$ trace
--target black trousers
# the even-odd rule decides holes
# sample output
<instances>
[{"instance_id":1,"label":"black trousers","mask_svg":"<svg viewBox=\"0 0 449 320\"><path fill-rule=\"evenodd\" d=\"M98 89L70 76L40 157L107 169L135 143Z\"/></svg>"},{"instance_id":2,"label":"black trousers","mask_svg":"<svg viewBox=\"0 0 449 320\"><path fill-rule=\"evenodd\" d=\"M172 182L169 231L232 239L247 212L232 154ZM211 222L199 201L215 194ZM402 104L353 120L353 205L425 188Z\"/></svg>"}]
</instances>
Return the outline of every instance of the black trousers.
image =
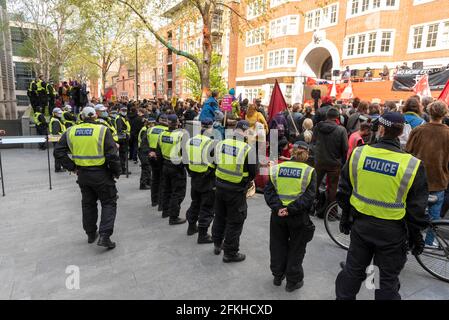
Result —
<instances>
[{"instance_id":1,"label":"black trousers","mask_svg":"<svg viewBox=\"0 0 449 320\"><path fill-rule=\"evenodd\" d=\"M56 170L58 171L62 169L62 165L61 161L55 158L54 159L55 172ZM54 142L52 143L53 145L53 149L54 149L57 143L58 142Z\"/></svg>"},{"instance_id":2,"label":"black trousers","mask_svg":"<svg viewBox=\"0 0 449 320\"><path fill-rule=\"evenodd\" d=\"M163 214L169 214L170 220L174 220L180 215L181 204L185 197L186 191L186 169L182 166L176 166L171 164L167 162L164 162L162 172L163 177L162 184L162 204Z\"/></svg>"},{"instance_id":3,"label":"black trousers","mask_svg":"<svg viewBox=\"0 0 449 320\"><path fill-rule=\"evenodd\" d=\"M140 151L139 152L138 154L141 165L141 168L140 185L150 185L151 183L151 169L149 160L148 155Z\"/></svg>"},{"instance_id":4,"label":"black trousers","mask_svg":"<svg viewBox=\"0 0 449 320\"><path fill-rule=\"evenodd\" d=\"M198 189L192 181L191 190L191 204L189 208L186 213L186 217L190 225L198 222L198 227L201 229L208 229L213 219L214 215L214 208L215 190L212 189L203 191Z\"/></svg>"},{"instance_id":5,"label":"black trousers","mask_svg":"<svg viewBox=\"0 0 449 320\"><path fill-rule=\"evenodd\" d=\"M133 135L130 136L129 145L129 154L128 156L129 160L136 161L137 161L138 153L138 138Z\"/></svg>"},{"instance_id":6,"label":"black trousers","mask_svg":"<svg viewBox=\"0 0 449 320\"><path fill-rule=\"evenodd\" d=\"M399 289L400 285L398 277L406 262L407 258L407 234L405 226L401 221L390 221L382 220L367 216L361 216L356 218L353 226L351 230L351 240L344 269L338 275L336 281L336 297L340 300L355 300L360 288L367 275L366 270L374 257L374 263L378 268L380 273L373 276L379 280L379 288L375 288L375 300L401 300Z\"/></svg>"},{"instance_id":7,"label":"black trousers","mask_svg":"<svg viewBox=\"0 0 449 320\"><path fill-rule=\"evenodd\" d=\"M37 135L42 135L46 136L48 135L48 131L46 126L40 125L35 127L37 128L36 129ZM41 150L45 150L46 148L46 144L45 142L43 143L39 143L39 147Z\"/></svg>"},{"instance_id":8,"label":"black trousers","mask_svg":"<svg viewBox=\"0 0 449 320\"><path fill-rule=\"evenodd\" d=\"M152 205L155 204L159 204L159 200L162 199L162 190L161 186L162 174L162 164L161 162L157 160L152 159L150 160L151 172L151 201Z\"/></svg>"},{"instance_id":9,"label":"black trousers","mask_svg":"<svg viewBox=\"0 0 449 320\"><path fill-rule=\"evenodd\" d=\"M99 200L101 204L101 216L99 228L99 234L108 236L112 235L114 228L114 224L116 216L117 202L118 197L115 183L108 172L105 169L104 171L86 172L81 171L78 178L78 183L80 187L82 196L82 201L83 227L86 233L89 234L96 232L97 228L98 213L97 202Z\"/></svg>"},{"instance_id":10,"label":"black trousers","mask_svg":"<svg viewBox=\"0 0 449 320\"><path fill-rule=\"evenodd\" d=\"M243 227L247 214L246 192L239 191L237 192L217 187L215 197L215 215L212 230L212 237L216 246L220 246L223 244L224 255L235 255L239 250L239 242Z\"/></svg>"},{"instance_id":11,"label":"black trousers","mask_svg":"<svg viewBox=\"0 0 449 320\"><path fill-rule=\"evenodd\" d=\"M127 172L126 164L128 159L127 158L127 154L129 151L129 145L128 140L119 140L119 155L121 166L122 172L125 173Z\"/></svg>"},{"instance_id":12,"label":"black trousers","mask_svg":"<svg viewBox=\"0 0 449 320\"><path fill-rule=\"evenodd\" d=\"M270 266L273 276L278 277L286 276L287 282L295 284L303 280L304 276L302 264L306 252L307 238L306 234L308 231L305 227L303 216L280 217L272 213L270 221ZM305 219L309 219L308 215L304 213Z\"/></svg>"}]
</instances>

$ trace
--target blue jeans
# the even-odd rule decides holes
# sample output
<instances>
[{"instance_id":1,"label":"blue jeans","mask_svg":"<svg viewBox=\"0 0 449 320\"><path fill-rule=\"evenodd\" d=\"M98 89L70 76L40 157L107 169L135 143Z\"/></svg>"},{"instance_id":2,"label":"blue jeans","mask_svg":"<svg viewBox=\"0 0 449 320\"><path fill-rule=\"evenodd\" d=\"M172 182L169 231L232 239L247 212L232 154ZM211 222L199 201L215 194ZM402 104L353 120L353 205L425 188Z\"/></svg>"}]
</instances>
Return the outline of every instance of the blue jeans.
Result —
<instances>
[{"instance_id":1,"label":"blue jeans","mask_svg":"<svg viewBox=\"0 0 449 320\"><path fill-rule=\"evenodd\" d=\"M432 205L428 207L428 211L430 218L431 221L440 219L441 209L444 201L444 197L445 191L443 190L444 191L429 192L429 194L437 196L437 202ZM432 245L434 240L434 236L430 229L427 233L425 241L426 246L427 245Z\"/></svg>"}]
</instances>

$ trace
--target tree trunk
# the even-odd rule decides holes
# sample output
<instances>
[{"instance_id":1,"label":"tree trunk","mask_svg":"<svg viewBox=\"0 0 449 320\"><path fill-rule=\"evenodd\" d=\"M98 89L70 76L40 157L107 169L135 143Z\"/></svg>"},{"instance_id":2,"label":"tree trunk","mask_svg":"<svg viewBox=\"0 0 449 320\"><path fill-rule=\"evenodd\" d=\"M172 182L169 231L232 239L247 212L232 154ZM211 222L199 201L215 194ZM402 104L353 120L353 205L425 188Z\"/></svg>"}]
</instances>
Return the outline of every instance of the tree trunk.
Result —
<instances>
[{"instance_id":1,"label":"tree trunk","mask_svg":"<svg viewBox=\"0 0 449 320\"><path fill-rule=\"evenodd\" d=\"M203 17L203 59L200 66L199 65L201 83L202 99L203 103L208 97L210 93L210 72L212 61L212 44L211 25L210 12L206 12Z\"/></svg>"}]
</instances>

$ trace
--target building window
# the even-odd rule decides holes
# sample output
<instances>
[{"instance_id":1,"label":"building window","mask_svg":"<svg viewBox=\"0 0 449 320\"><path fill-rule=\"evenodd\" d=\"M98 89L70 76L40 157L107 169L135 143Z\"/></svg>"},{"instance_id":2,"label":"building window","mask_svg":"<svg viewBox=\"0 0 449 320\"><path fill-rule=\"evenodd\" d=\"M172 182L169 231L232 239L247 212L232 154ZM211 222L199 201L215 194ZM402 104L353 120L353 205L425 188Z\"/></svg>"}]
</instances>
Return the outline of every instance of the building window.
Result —
<instances>
[{"instance_id":1,"label":"building window","mask_svg":"<svg viewBox=\"0 0 449 320\"><path fill-rule=\"evenodd\" d=\"M437 46L436 45L439 24L433 24L428 27L427 43L426 46L428 48Z\"/></svg>"},{"instance_id":2,"label":"building window","mask_svg":"<svg viewBox=\"0 0 449 320\"><path fill-rule=\"evenodd\" d=\"M295 65L296 55L296 49L294 48L285 48L287 49L283 49L271 51L268 52L268 64L267 68L273 68L286 67L293 66Z\"/></svg>"},{"instance_id":3,"label":"building window","mask_svg":"<svg viewBox=\"0 0 449 320\"><path fill-rule=\"evenodd\" d=\"M259 56L249 57L245 59L245 71L246 73L253 72L262 71L264 66L264 56L262 55Z\"/></svg>"},{"instance_id":4,"label":"building window","mask_svg":"<svg viewBox=\"0 0 449 320\"><path fill-rule=\"evenodd\" d=\"M246 99L247 98L250 102L251 103L253 103L254 100L258 98L259 98L260 94L262 90L261 88L245 88L244 94Z\"/></svg>"},{"instance_id":5,"label":"building window","mask_svg":"<svg viewBox=\"0 0 449 320\"><path fill-rule=\"evenodd\" d=\"M378 30L374 31L352 35L348 36L345 41L345 51L344 56L349 57L361 57L366 56L391 55L393 50L394 30Z\"/></svg>"},{"instance_id":6,"label":"building window","mask_svg":"<svg viewBox=\"0 0 449 320\"><path fill-rule=\"evenodd\" d=\"M347 55L350 56L354 55L355 39L355 37L352 37L348 38L348 40Z\"/></svg>"},{"instance_id":7,"label":"building window","mask_svg":"<svg viewBox=\"0 0 449 320\"><path fill-rule=\"evenodd\" d=\"M263 27L255 29L246 32L246 45L247 47L261 44L264 42L265 32L265 28Z\"/></svg>"},{"instance_id":8,"label":"building window","mask_svg":"<svg viewBox=\"0 0 449 320\"><path fill-rule=\"evenodd\" d=\"M376 42L376 33L370 33L369 36L368 49L368 53L372 53L375 52Z\"/></svg>"},{"instance_id":9,"label":"building window","mask_svg":"<svg viewBox=\"0 0 449 320\"><path fill-rule=\"evenodd\" d=\"M399 0L348 0L348 6L352 9L347 11L347 18L359 15L363 15L378 11L387 10L399 10Z\"/></svg>"},{"instance_id":10,"label":"building window","mask_svg":"<svg viewBox=\"0 0 449 320\"><path fill-rule=\"evenodd\" d=\"M431 22L427 24L411 26L410 30L409 41L409 48L408 52L432 51L435 50L445 50L449 49L449 20L442 21L437 21Z\"/></svg>"},{"instance_id":11,"label":"building window","mask_svg":"<svg viewBox=\"0 0 449 320\"><path fill-rule=\"evenodd\" d=\"M306 13L305 32L313 31L316 29L320 29L332 26L337 24L338 10L338 3L335 3L328 6L311 11Z\"/></svg>"},{"instance_id":12,"label":"building window","mask_svg":"<svg viewBox=\"0 0 449 320\"><path fill-rule=\"evenodd\" d=\"M285 94L284 94L286 102L287 103L291 104L292 103L292 99L293 85L289 84L287 84L285 88Z\"/></svg>"},{"instance_id":13,"label":"building window","mask_svg":"<svg viewBox=\"0 0 449 320\"><path fill-rule=\"evenodd\" d=\"M183 29L183 37L184 39L188 37L189 29L188 25L185 25Z\"/></svg>"},{"instance_id":14,"label":"building window","mask_svg":"<svg viewBox=\"0 0 449 320\"><path fill-rule=\"evenodd\" d=\"M381 48L381 52L390 52L391 40L391 32L382 32Z\"/></svg>"},{"instance_id":15,"label":"building window","mask_svg":"<svg viewBox=\"0 0 449 320\"><path fill-rule=\"evenodd\" d=\"M413 5L418 5L431 2L435 0L414 0Z\"/></svg>"},{"instance_id":16,"label":"building window","mask_svg":"<svg viewBox=\"0 0 449 320\"><path fill-rule=\"evenodd\" d=\"M299 16L291 15L293 16L287 16L279 18L280 19L272 20L270 23L270 38L274 38L283 36L292 35L296 35L298 34L299 24Z\"/></svg>"},{"instance_id":17,"label":"building window","mask_svg":"<svg viewBox=\"0 0 449 320\"><path fill-rule=\"evenodd\" d=\"M277 6L281 5L285 3L287 3L290 1L288 0L271 0L270 3L270 7L273 8Z\"/></svg>"},{"instance_id":18,"label":"building window","mask_svg":"<svg viewBox=\"0 0 449 320\"><path fill-rule=\"evenodd\" d=\"M257 17L261 15L266 11L267 7L267 0L256 0L247 5L247 19L252 19Z\"/></svg>"}]
</instances>

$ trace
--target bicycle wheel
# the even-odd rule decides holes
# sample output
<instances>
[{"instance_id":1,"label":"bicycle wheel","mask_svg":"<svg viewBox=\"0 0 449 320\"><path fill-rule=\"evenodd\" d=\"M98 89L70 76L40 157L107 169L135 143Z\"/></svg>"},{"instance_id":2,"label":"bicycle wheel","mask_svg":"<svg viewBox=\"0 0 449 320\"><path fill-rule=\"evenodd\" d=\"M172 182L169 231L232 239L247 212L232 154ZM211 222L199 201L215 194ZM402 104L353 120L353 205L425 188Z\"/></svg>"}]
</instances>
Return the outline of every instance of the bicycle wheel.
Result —
<instances>
[{"instance_id":1,"label":"bicycle wheel","mask_svg":"<svg viewBox=\"0 0 449 320\"><path fill-rule=\"evenodd\" d=\"M432 247L426 246L422 254L415 257L419 264L429 273L433 276L445 282L449 282L449 220L437 220L432 222L432 226L429 230L433 233L438 246ZM427 231L424 232L424 238Z\"/></svg>"},{"instance_id":2,"label":"bicycle wheel","mask_svg":"<svg viewBox=\"0 0 449 320\"><path fill-rule=\"evenodd\" d=\"M350 236L344 234L340 232L339 227L342 211L340 207L338 206L337 202L332 202L326 210L324 218L324 222L326 230L330 237L337 245L346 250L348 250L350 242Z\"/></svg>"}]
</instances>

